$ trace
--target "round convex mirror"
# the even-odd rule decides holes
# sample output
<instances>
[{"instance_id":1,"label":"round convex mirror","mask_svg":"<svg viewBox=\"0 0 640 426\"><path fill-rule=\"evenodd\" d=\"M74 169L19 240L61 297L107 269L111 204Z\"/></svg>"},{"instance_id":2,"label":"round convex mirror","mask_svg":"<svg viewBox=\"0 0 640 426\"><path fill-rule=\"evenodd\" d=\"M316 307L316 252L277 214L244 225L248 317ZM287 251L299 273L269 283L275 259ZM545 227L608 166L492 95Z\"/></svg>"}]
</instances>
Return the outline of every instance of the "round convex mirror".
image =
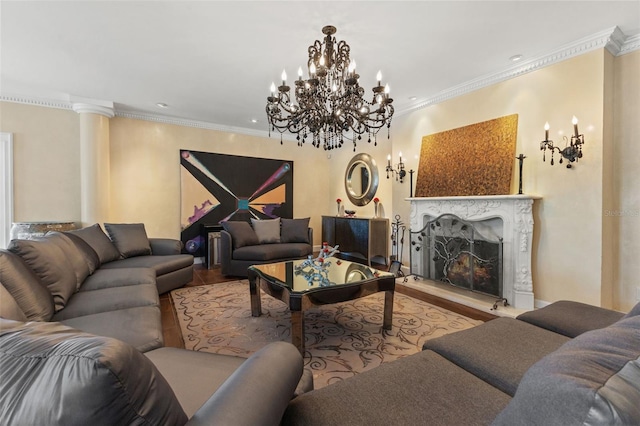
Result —
<instances>
[{"instance_id":1,"label":"round convex mirror","mask_svg":"<svg viewBox=\"0 0 640 426\"><path fill-rule=\"evenodd\" d=\"M353 157L348 164L345 175L345 190L350 201L355 205L360 206L364 206L370 202L374 197L378 187L379 180L377 167L374 159L369 154L361 153Z\"/></svg>"}]
</instances>

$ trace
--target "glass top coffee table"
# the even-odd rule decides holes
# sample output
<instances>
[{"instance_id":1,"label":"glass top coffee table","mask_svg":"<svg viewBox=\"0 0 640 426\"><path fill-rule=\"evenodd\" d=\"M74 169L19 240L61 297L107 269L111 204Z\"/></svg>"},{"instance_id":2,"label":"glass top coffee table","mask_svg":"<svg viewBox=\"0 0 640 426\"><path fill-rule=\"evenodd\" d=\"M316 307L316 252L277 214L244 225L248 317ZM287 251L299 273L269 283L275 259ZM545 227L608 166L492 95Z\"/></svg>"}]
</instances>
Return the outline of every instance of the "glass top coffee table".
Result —
<instances>
[{"instance_id":1,"label":"glass top coffee table","mask_svg":"<svg viewBox=\"0 0 640 426\"><path fill-rule=\"evenodd\" d=\"M304 311L313 306L336 303L360 298L378 292L385 292L383 328L389 330L392 326L393 302L395 286L395 276L391 273L377 270L368 266L334 258L326 259L322 269L309 266L309 260L297 260L252 266L248 268L252 316L256 317L261 315L260 289L271 296L288 304L291 314L291 328L292 342L304 356Z\"/></svg>"}]
</instances>

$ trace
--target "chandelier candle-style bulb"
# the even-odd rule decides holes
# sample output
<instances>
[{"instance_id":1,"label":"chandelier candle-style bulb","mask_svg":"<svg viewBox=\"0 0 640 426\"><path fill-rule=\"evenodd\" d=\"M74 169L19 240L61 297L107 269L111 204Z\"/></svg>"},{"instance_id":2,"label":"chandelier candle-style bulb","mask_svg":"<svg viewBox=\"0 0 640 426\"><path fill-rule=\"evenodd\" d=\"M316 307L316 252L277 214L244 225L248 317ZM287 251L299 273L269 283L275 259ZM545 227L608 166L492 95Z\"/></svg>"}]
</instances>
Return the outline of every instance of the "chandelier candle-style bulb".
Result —
<instances>
[{"instance_id":1,"label":"chandelier candle-style bulb","mask_svg":"<svg viewBox=\"0 0 640 426\"><path fill-rule=\"evenodd\" d=\"M388 162L387 166L390 167L391 165L391 156L390 153L387 157Z\"/></svg>"},{"instance_id":2,"label":"chandelier candle-style bulb","mask_svg":"<svg viewBox=\"0 0 640 426\"><path fill-rule=\"evenodd\" d=\"M381 85L382 76L381 71L378 71L377 76L376 74L377 84L378 86L382 86Z\"/></svg>"},{"instance_id":3,"label":"chandelier candle-style bulb","mask_svg":"<svg viewBox=\"0 0 640 426\"><path fill-rule=\"evenodd\" d=\"M281 75L282 81L282 85L285 86L286 86L287 75L285 70L284 69Z\"/></svg>"},{"instance_id":4,"label":"chandelier candle-style bulb","mask_svg":"<svg viewBox=\"0 0 640 426\"><path fill-rule=\"evenodd\" d=\"M384 126L389 130L394 111L388 86L382 87L382 74L378 72L378 84L372 88L373 96L365 99L366 90L360 86L359 76L356 72L356 61L350 57L351 49L345 41L339 41L335 39L336 27L326 25L322 30L325 38L315 41L308 49L307 69L309 73L306 79L302 76L302 66L298 70L298 77L293 87L286 86L286 72L282 72L282 84L279 88L272 84L272 93L267 102L266 109L270 133L274 131L295 134L299 146L305 143L307 138L311 139L314 147L322 147L326 150L341 148L345 139L353 142L354 152L358 141L364 139L377 145L376 135Z\"/></svg>"},{"instance_id":5,"label":"chandelier candle-style bulb","mask_svg":"<svg viewBox=\"0 0 640 426\"><path fill-rule=\"evenodd\" d=\"M573 115L572 122L574 129L574 134L576 138L579 138L579 133L577 123L578 125L578 120L575 115L574 117Z\"/></svg>"},{"instance_id":6,"label":"chandelier candle-style bulb","mask_svg":"<svg viewBox=\"0 0 640 426\"><path fill-rule=\"evenodd\" d=\"M275 88L275 84L273 81L271 84L270 90L272 98L273 97L275 96L276 86Z\"/></svg>"},{"instance_id":7,"label":"chandelier candle-style bulb","mask_svg":"<svg viewBox=\"0 0 640 426\"><path fill-rule=\"evenodd\" d=\"M548 141L549 139L549 131L550 127L548 122L546 122L544 126L545 134L545 139L543 140Z\"/></svg>"}]
</instances>

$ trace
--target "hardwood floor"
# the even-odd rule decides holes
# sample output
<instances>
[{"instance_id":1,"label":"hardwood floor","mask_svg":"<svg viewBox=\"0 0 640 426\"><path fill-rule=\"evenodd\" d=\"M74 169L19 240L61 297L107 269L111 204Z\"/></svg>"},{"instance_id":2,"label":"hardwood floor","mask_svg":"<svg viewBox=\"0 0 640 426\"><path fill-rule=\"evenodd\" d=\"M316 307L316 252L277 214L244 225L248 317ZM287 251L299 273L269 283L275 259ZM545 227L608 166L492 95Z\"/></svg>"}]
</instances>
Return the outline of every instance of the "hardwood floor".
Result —
<instances>
[{"instance_id":1,"label":"hardwood floor","mask_svg":"<svg viewBox=\"0 0 640 426\"><path fill-rule=\"evenodd\" d=\"M477 320L487 321L496 317L493 315L480 311L413 289L404 286L396 285L396 291L409 296ZM184 348L184 343L173 304L170 295L167 293L160 296L161 316L165 346L170 347ZM193 281L184 287L208 285L214 285L220 283L237 280L237 277L226 277L222 275L219 268L208 269L200 264L194 265L194 277ZM376 265L380 269L384 269L384 265Z\"/></svg>"}]
</instances>

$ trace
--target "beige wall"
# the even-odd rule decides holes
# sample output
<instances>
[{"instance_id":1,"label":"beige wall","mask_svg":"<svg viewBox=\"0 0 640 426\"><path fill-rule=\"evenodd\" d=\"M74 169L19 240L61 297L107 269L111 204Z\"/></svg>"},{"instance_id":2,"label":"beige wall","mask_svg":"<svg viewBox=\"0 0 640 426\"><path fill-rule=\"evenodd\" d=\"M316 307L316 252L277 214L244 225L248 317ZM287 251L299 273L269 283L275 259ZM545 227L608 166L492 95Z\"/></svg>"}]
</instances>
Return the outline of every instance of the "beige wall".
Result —
<instances>
[{"instance_id":1,"label":"beige wall","mask_svg":"<svg viewBox=\"0 0 640 426\"><path fill-rule=\"evenodd\" d=\"M4 102L0 102L0 129L4 132L13 133L14 169L14 221L80 221L79 138L79 122L78 115L72 111Z\"/></svg>"},{"instance_id":2,"label":"beige wall","mask_svg":"<svg viewBox=\"0 0 640 426\"><path fill-rule=\"evenodd\" d=\"M618 260L615 276L614 305L624 311L629 310L640 296L640 226L640 138L640 68L640 50L615 58L613 90L614 96L613 105L614 171L615 204L607 207L612 214L604 217L605 221L614 223L619 232L619 242L617 246Z\"/></svg>"}]
</instances>

